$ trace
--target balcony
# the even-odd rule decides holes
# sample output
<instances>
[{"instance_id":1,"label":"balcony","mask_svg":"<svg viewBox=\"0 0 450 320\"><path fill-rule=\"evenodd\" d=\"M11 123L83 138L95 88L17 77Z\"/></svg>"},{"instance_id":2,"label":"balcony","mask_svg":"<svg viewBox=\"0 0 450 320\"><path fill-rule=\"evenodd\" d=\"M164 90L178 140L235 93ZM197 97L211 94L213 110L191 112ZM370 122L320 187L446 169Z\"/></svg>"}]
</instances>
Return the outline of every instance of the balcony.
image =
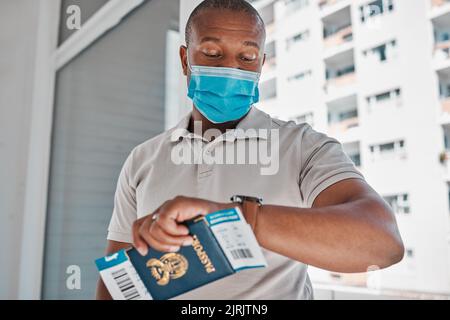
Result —
<instances>
[{"instance_id":1,"label":"balcony","mask_svg":"<svg viewBox=\"0 0 450 320\"><path fill-rule=\"evenodd\" d=\"M266 76L270 78L270 74L274 72L275 71L276 63L276 50L275 41L271 41L266 44L265 48L265 52L266 58L263 68L263 72Z\"/></svg>"},{"instance_id":2,"label":"balcony","mask_svg":"<svg viewBox=\"0 0 450 320\"><path fill-rule=\"evenodd\" d=\"M344 75L333 78L328 80L326 84L326 92L329 93L330 91L354 84L356 81L356 74L355 72L351 72Z\"/></svg>"},{"instance_id":3,"label":"balcony","mask_svg":"<svg viewBox=\"0 0 450 320\"><path fill-rule=\"evenodd\" d=\"M439 161L441 162L443 171L444 177L446 181L450 181L450 150L446 149L446 150L440 153L439 156Z\"/></svg>"},{"instance_id":4,"label":"balcony","mask_svg":"<svg viewBox=\"0 0 450 320\"><path fill-rule=\"evenodd\" d=\"M450 68L446 68L448 69L441 70L437 72L438 77L439 81L439 87L440 111L441 117L440 121L442 124L446 124L450 123Z\"/></svg>"},{"instance_id":5,"label":"balcony","mask_svg":"<svg viewBox=\"0 0 450 320\"><path fill-rule=\"evenodd\" d=\"M443 134L444 148L445 148L439 155L439 161L442 167L442 171L444 176L445 176L445 180L450 182L450 124L443 124L442 127ZM447 111L449 111L448 108Z\"/></svg>"},{"instance_id":6,"label":"balcony","mask_svg":"<svg viewBox=\"0 0 450 320\"><path fill-rule=\"evenodd\" d=\"M359 126L359 122L357 102L357 95L352 95L335 100L331 102L327 103L328 115L328 134L333 137L344 143L348 143L359 139L360 133L357 129ZM357 149L354 149L352 153L359 153Z\"/></svg>"},{"instance_id":7,"label":"balcony","mask_svg":"<svg viewBox=\"0 0 450 320\"><path fill-rule=\"evenodd\" d=\"M322 10L334 5L340 2L343 2L343 0L319 0L318 3L320 9Z\"/></svg>"},{"instance_id":8,"label":"balcony","mask_svg":"<svg viewBox=\"0 0 450 320\"><path fill-rule=\"evenodd\" d=\"M326 70L326 82L324 88L325 94L327 95L327 99L338 99L352 94L356 88L356 74L354 58L354 50L345 50L324 59Z\"/></svg>"},{"instance_id":9,"label":"balcony","mask_svg":"<svg viewBox=\"0 0 450 320\"><path fill-rule=\"evenodd\" d=\"M446 97L441 99L441 110L444 116L446 117L450 117L450 97Z\"/></svg>"},{"instance_id":10,"label":"balcony","mask_svg":"<svg viewBox=\"0 0 450 320\"><path fill-rule=\"evenodd\" d=\"M276 78L271 78L271 79L263 81L260 84L260 91L259 89L260 95L260 101L263 101L273 99L277 97L277 85Z\"/></svg>"},{"instance_id":11,"label":"balcony","mask_svg":"<svg viewBox=\"0 0 450 320\"><path fill-rule=\"evenodd\" d=\"M436 14L432 20L435 42L433 53L433 63L435 71L440 71L446 69L450 67L450 6L450 2L446 1L449 5L445 5L442 9L446 9L444 11L438 8L433 12L441 14Z\"/></svg>"},{"instance_id":12,"label":"balcony","mask_svg":"<svg viewBox=\"0 0 450 320\"><path fill-rule=\"evenodd\" d=\"M447 41L439 42L435 45L434 52L434 62L435 70L441 70L446 68L450 66L450 40Z\"/></svg>"},{"instance_id":13,"label":"balcony","mask_svg":"<svg viewBox=\"0 0 450 320\"><path fill-rule=\"evenodd\" d=\"M368 277L369 273L338 273L330 272L329 276L330 278L330 283L338 285L344 287L353 287L351 288L360 287L367 287Z\"/></svg>"},{"instance_id":14,"label":"balcony","mask_svg":"<svg viewBox=\"0 0 450 320\"><path fill-rule=\"evenodd\" d=\"M450 4L450 0L431 0L431 4L432 8L440 7L446 4Z\"/></svg>"},{"instance_id":15,"label":"balcony","mask_svg":"<svg viewBox=\"0 0 450 320\"><path fill-rule=\"evenodd\" d=\"M275 14L274 3L269 3L258 9L260 15L266 27L266 32L268 40L274 36L275 28Z\"/></svg>"},{"instance_id":16,"label":"balcony","mask_svg":"<svg viewBox=\"0 0 450 320\"><path fill-rule=\"evenodd\" d=\"M442 111L446 113L449 113L450 115L450 97L448 97L441 100L442 107Z\"/></svg>"},{"instance_id":17,"label":"balcony","mask_svg":"<svg viewBox=\"0 0 450 320\"><path fill-rule=\"evenodd\" d=\"M266 25L266 33L268 38L274 37L272 36L274 35L276 28L276 26L274 21L270 22L270 23Z\"/></svg>"},{"instance_id":18,"label":"balcony","mask_svg":"<svg viewBox=\"0 0 450 320\"><path fill-rule=\"evenodd\" d=\"M358 117L354 117L352 118L346 119L340 122L332 124L329 127L329 134L332 136L339 136L343 134L349 130L349 129L354 128L359 126L359 121Z\"/></svg>"},{"instance_id":19,"label":"balcony","mask_svg":"<svg viewBox=\"0 0 450 320\"><path fill-rule=\"evenodd\" d=\"M285 11L287 15L293 14L295 12L299 10L301 10L309 6L310 5L309 1L301 0L294 0L292 1L291 1L286 4Z\"/></svg>"},{"instance_id":20,"label":"balcony","mask_svg":"<svg viewBox=\"0 0 450 320\"><path fill-rule=\"evenodd\" d=\"M326 102L328 103L346 97L354 95L356 92L356 73L352 72L335 78L329 79L326 83L324 87L324 91L326 95Z\"/></svg>"},{"instance_id":21,"label":"balcony","mask_svg":"<svg viewBox=\"0 0 450 320\"><path fill-rule=\"evenodd\" d=\"M351 25L349 25L335 33L329 36L324 39L324 45L326 49L338 46L351 41L353 40L353 29Z\"/></svg>"},{"instance_id":22,"label":"balcony","mask_svg":"<svg viewBox=\"0 0 450 320\"><path fill-rule=\"evenodd\" d=\"M324 49L329 52L333 47L333 49L338 48L343 46L341 45L351 42L353 39L353 31L351 15L350 6L346 6L332 12L327 15L322 17L323 29L324 45ZM347 2L339 2L344 4Z\"/></svg>"},{"instance_id":23,"label":"balcony","mask_svg":"<svg viewBox=\"0 0 450 320\"><path fill-rule=\"evenodd\" d=\"M343 149L344 151L354 163L360 170L362 165L361 160L361 155L360 148L361 150L360 141L346 142L344 140L343 145Z\"/></svg>"},{"instance_id":24,"label":"balcony","mask_svg":"<svg viewBox=\"0 0 450 320\"><path fill-rule=\"evenodd\" d=\"M271 57L266 59L263 67L263 71L262 72L266 75L274 72L276 67L276 57Z\"/></svg>"}]
</instances>

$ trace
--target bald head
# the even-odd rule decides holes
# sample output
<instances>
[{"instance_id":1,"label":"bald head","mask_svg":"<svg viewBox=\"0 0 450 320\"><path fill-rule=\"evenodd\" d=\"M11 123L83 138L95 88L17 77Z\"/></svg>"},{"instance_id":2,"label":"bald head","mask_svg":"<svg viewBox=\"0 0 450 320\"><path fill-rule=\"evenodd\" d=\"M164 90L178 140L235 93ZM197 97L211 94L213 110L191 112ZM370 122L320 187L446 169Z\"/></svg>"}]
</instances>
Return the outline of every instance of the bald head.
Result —
<instances>
[{"instance_id":1,"label":"bald head","mask_svg":"<svg viewBox=\"0 0 450 320\"><path fill-rule=\"evenodd\" d=\"M192 12L188 19L185 30L185 39L187 47L191 41L192 33L198 18L205 15L203 14L210 10L223 11L229 11L241 14L245 14L249 17L253 24L255 29L260 31L265 41L265 28L264 23L261 17L255 8L251 4L244 0L205 0L200 3Z\"/></svg>"}]
</instances>

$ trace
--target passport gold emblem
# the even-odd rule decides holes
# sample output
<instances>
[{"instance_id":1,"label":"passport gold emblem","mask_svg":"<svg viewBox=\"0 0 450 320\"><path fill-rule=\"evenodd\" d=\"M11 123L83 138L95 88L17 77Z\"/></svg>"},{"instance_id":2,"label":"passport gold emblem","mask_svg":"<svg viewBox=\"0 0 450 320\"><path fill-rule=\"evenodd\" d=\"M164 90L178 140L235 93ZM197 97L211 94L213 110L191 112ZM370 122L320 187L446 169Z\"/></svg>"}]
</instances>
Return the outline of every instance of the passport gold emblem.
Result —
<instances>
[{"instance_id":1,"label":"passport gold emblem","mask_svg":"<svg viewBox=\"0 0 450 320\"><path fill-rule=\"evenodd\" d=\"M187 259L183 255L176 253L167 253L159 259L152 258L148 261L146 265L150 270L152 276L157 280L157 284L163 286L167 285L171 279L176 279L182 277L187 271L189 265Z\"/></svg>"}]
</instances>

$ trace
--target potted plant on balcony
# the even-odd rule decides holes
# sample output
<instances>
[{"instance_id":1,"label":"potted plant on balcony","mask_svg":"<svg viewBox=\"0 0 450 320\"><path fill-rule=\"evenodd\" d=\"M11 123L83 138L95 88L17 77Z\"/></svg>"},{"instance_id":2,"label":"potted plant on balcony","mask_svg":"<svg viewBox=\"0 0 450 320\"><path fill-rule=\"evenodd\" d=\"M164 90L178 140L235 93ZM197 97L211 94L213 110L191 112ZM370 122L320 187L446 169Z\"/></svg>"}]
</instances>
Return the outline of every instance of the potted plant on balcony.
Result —
<instances>
[{"instance_id":1,"label":"potted plant on balcony","mask_svg":"<svg viewBox=\"0 0 450 320\"><path fill-rule=\"evenodd\" d=\"M449 159L449 154L447 150L443 151L439 154L439 160L441 164L445 164Z\"/></svg>"}]
</instances>

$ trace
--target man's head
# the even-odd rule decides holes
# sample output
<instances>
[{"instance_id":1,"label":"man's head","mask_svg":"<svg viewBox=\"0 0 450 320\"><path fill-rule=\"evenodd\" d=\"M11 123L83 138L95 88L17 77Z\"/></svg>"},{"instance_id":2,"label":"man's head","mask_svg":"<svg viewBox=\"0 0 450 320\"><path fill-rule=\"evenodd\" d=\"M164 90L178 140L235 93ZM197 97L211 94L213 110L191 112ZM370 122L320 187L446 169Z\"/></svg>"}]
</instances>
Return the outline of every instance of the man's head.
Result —
<instances>
[{"instance_id":1,"label":"man's head","mask_svg":"<svg viewBox=\"0 0 450 320\"><path fill-rule=\"evenodd\" d=\"M191 14L186 25L185 38L187 47L181 45L180 56L184 74L188 76L188 82L190 74L187 62L188 58L191 65L196 65L234 68L251 71L260 72L264 61L265 29L263 20L255 9L246 0L205 0L196 7Z\"/></svg>"}]
</instances>

